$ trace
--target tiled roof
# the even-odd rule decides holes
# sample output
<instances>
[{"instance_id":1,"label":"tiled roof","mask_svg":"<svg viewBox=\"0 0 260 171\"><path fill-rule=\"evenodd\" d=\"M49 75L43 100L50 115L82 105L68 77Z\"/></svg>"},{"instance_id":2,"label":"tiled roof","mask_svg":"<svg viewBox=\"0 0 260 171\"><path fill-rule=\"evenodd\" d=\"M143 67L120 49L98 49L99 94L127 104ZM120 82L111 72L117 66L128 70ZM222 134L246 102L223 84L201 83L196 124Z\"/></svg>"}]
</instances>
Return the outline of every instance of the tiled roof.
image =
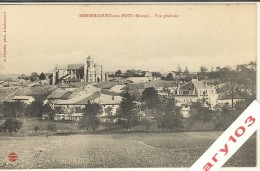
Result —
<instances>
[{"instance_id":1,"label":"tiled roof","mask_svg":"<svg viewBox=\"0 0 260 171\"><path fill-rule=\"evenodd\" d=\"M193 82L190 81L190 82L184 84L179 88L182 90L194 90L194 86Z\"/></svg>"},{"instance_id":2,"label":"tiled roof","mask_svg":"<svg viewBox=\"0 0 260 171\"><path fill-rule=\"evenodd\" d=\"M64 65L57 65L54 69L55 72L57 66L58 69L64 70L68 70L83 69L84 68L84 64L82 63L78 64L74 64Z\"/></svg>"},{"instance_id":3,"label":"tiled roof","mask_svg":"<svg viewBox=\"0 0 260 171\"><path fill-rule=\"evenodd\" d=\"M197 89L206 89L207 88L205 84L203 82L195 80L192 80L192 82L196 88Z\"/></svg>"},{"instance_id":4,"label":"tiled roof","mask_svg":"<svg viewBox=\"0 0 260 171\"><path fill-rule=\"evenodd\" d=\"M90 102L100 97L101 93L99 92L97 92L81 100L74 103L75 104L87 104L90 100Z\"/></svg>"},{"instance_id":5,"label":"tiled roof","mask_svg":"<svg viewBox=\"0 0 260 171\"><path fill-rule=\"evenodd\" d=\"M27 100L34 97L30 96L16 96L12 98L14 99L12 100Z\"/></svg>"},{"instance_id":6,"label":"tiled roof","mask_svg":"<svg viewBox=\"0 0 260 171\"><path fill-rule=\"evenodd\" d=\"M50 94L47 98L50 99L62 99L62 96L66 97L64 95L69 91L67 91L63 89L59 88L57 89Z\"/></svg>"},{"instance_id":7,"label":"tiled roof","mask_svg":"<svg viewBox=\"0 0 260 171\"><path fill-rule=\"evenodd\" d=\"M69 64L67 68L69 70L79 69L83 69L84 68L84 64L82 63L80 64Z\"/></svg>"},{"instance_id":8,"label":"tiled roof","mask_svg":"<svg viewBox=\"0 0 260 171\"><path fill-rule=\"evenodd\" d=\"M136 84L132 83L130 84L128 84L124 87L120 89L123 90L134 90L145 89L146 88L144 83L140 83Z\"/></svg>"},{"instance_id":9,"label":"tiled roof","mask_svg":"<svg viewBox=\"0 0 260 171\"><path fill-rule=\"evenodd\" d=\"M120 96L114 96L102 94L101 95L99 99L99 104L104 105L115 105L115 104L119 105L121 103L122 99L122 97Z\"/></svg>"},{"instance_id":10,"label":"tiled roof","mask_svg":"<svg viewBox=\"0 0 260 171\"><path fill-rule=\"evenodd\" d=\"M71 96L73 92L71 91L69 91L67 92L61 96L61 99L67 99Z\"/></svg>"},{"instance_id":11,"label":"tiled roof","mask_svg":"<svg viewBox=\"0 0 260 171\"><path fill-rule=\"evenodd\" d=\"M150 87L152 86L156 88L165 87L177 87L177 82L175 81L158 80L153 80L149 82L146 82L145 85L146 87Z\"/></svg>"},{"instance_id":12,"label":"tiled roof","mask_svg":"<svg viewBox=\"0 0 260 171\"><path fill-rule=\"evenodd\" d=\"M102 88L101 93L104 94L114 96L118 96L122 94L120 93L118 93L116 92L103 89Z\"/></svg>"},{"instance_id":13,"label":"tiled roof","mask_svg":"<svg viewBox=\"0 0 260 171\"><path fill-rule=\"evenodd\" d=\"M109 89L118 83L112 82L102 82L95 85L95 86L99 88L105 89Z\"/></svg>"},{"instance_id":14,"label":"tiled roof","mask_svg":"<svg viewBox=\"0 0 260 171\"><path fill-rule=\"evenodd\" d=\"M126 79L129 80L133 82L134 83L145 82L149 81L149 78L145 77L130 77Z\"/></svg>"},{"instance_id":15,"label":"tiled roof","mask_svg":"<svg viewBox=\"0 0 260 171\"><path fill-rule=\"evenodd\" d=\"M88 85L92 84L94 83L88 82L76 82L71 84L74 85L78 87L84 87Z\"/></svg>"}]
</instances>

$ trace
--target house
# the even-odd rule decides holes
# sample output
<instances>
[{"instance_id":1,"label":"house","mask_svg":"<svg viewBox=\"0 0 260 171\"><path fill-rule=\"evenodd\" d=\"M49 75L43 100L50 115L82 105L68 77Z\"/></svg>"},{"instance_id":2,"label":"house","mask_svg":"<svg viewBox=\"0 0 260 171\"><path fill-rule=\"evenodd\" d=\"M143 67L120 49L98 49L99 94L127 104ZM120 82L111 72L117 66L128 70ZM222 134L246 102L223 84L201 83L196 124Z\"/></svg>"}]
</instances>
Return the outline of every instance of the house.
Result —
<instances>
[{"instance_id":1,"label":"house","mask_svg":"<svg viewBox=\"0 0 260 171\"><path fill-rule=\"evenodd\" d=\"M22 102L26 104L30 104L35 100L34 97L30 96L16 96L11 99L15 102Z\"/></svg>"},{"instance_id":2,"label":"house","mask_svg":"<svg viewBox=\"0 0 260 171\"><path fill-rule=\"evenodd\" d=\"M53 108L55 108L59 107L63 109L63 111L67 111L67 113L59 114L55 114L56 120L71 120L76 121L82 117L80 114L74 116L76 107L85 108L86 104L90 102L91 103L98 103L102 108L102 112L99 116L100 119L104 121L105 120L107 115L105 111L105 109L109 108L110 106L112 114L115 115L116 111L120 104L122 100L122 97L117 94L113 94L104 93L100 91L95 92L92 94L90 94L83 90L83 91L74 92L68 96L65 95L69 92L65 92L61 90L58 91L61 91L48 97ZM58 99L56 94L60 94Z\"/></svg>"},{"instance_id":3,"label":"house","mask_svg":"<svg viewBox=\"0 0 260 171\"><path fill-rule=\"evenodd\" d=\"M178 87L176 91L176 97L175 97L178 102L179 99L179 103L186 103L195 102L198 100L204 100L209 104L212 109L216 106L218 97L218 95L214 86L210 86L196 79L192 79L191 81L186 83L178 84Z\"/></svg>"},{"instance_id":4,"label":"house","mask_svg":"<svg viewBox=\"0 0 260 171\"><path fill-rule=\"evenodd\" d=\"M114 117L116 114L116 112L119 107L122 100L122 97L117 95L118 96L114 96L105 94L101 94L99 98L99 99L98 103L100 104L102 108L102 112L99 116L99 119L104 122L106 120L107 116L106 109L110 108L111 112L111 113Z\"/></svg>"},{"instance_id":5,"label":"house","mask_svg":"<svg viewBox=\"0 0 260 171\"><path fill-rule=\"evenodd\" d=\"M210 86L196 79L192 79L191 81L186 83L182 83L178 84L178 85L175 96L176 105L179 106L181 106L181 111L184 117L188 117L189 116L190 106L193 102L197 102L198 100L202 100L206 102L211 106L209 106L213 111L214 109L214 108L217 104L218 95L214 86Z\"/></svg>"},{"instance_id":6,"label":"house","mask_svg":"<svg viewBox=\"0 0 260 171\"><path fill-rule=\"evenodd\" d=\"M152 81L145 83L144 83L146 88L149 87L153 87L157 90L159 95L162 96L167 96L174 95L177 88L177 84L178 85L176 81L172 81L160 80L152 80Z\"/></svg>"}]
</instances>

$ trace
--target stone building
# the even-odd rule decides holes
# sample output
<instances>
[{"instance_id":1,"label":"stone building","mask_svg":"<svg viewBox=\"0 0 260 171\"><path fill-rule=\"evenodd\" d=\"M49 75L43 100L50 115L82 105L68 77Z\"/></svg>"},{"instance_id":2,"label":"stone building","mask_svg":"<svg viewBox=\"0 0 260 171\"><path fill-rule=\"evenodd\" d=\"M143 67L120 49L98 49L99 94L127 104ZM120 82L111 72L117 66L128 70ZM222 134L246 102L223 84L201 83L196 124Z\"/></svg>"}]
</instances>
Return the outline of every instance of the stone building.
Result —
<instances>
[{"instance_id":1,"label":"stone building","mask_svg":"<svg viewBox=\"0 0 260 171\"><path fill-rule=\"evenodd\" d=\"M71 83L72 82L91 82L96 83L103 82L108 80L108 74L103 71L103 66L93 62L95 61L93 59L91 56L87 57L84 63L76 64L71 64L64 66L59 66L57 65L54 69L52 75L52 83L53 85L57 84L61 82Z\"/></svg>"}]
</instances>

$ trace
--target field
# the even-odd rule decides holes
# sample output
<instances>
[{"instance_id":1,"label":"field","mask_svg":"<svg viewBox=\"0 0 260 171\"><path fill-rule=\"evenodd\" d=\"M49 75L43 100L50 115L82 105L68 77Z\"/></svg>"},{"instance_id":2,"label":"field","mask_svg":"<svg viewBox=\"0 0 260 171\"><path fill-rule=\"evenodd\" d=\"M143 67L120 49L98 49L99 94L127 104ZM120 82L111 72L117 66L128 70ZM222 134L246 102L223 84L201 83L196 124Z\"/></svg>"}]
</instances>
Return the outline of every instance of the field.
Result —
<instances>
[{"instance_id":1,"label":"field","mask_svg":"<svg viewBox=\"0 0 260 171\"><path fill-rule=\"evenodd\" d=\"M207 149L219 136L222 132L190 132L188 133L139 133L109 134L69 135L71 136L55 136L11 137L0 137L0 169L11 169L15 168L24 169L57 168L113 168L118 167L122 168L129 167L133 168L140 167L190 167ZM244 144L226 164L226 166L252 167L256 165L256 136L254 135ZM7 157L10 152L16 152L19 159L15 162L10 162Z\"/></svg>"}]
</instances>

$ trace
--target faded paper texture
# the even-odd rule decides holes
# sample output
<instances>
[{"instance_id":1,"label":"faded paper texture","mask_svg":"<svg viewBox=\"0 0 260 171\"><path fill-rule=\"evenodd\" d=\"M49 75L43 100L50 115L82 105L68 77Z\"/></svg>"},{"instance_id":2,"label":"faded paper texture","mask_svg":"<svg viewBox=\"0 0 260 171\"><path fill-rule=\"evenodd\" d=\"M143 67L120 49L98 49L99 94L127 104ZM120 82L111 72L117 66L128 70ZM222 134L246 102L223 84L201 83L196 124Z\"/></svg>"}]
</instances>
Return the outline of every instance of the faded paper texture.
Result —
<instances>
[{"instance_id":1,"label":"faded paper texture","mask_svg":"<svg viewBox=\"0 0 260 171\"><path fill-rule=\"evenodd\" d=\"M1 36L0 89L0 169L104 168L189 168L244 110L256 97L256 68L257 36L256 4L194 4L112 5L59 5L0 5ZM224 167L251 167L256 170L256 133L227 161Z\"/></svg>"}]
</instances>

